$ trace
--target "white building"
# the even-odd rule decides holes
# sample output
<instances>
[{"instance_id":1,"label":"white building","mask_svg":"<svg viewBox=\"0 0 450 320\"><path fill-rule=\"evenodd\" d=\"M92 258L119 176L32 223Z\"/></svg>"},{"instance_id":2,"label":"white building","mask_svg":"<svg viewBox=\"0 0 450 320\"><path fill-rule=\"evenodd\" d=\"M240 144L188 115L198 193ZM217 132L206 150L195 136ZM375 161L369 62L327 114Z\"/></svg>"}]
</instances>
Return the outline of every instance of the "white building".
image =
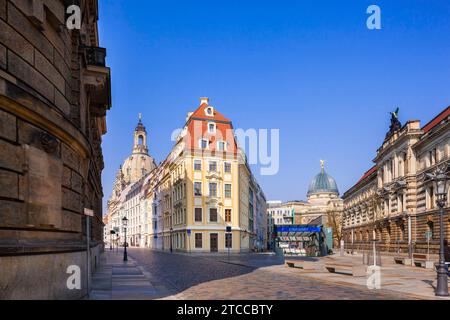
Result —
<instances>
[{"instance_id":1,"label":"white building","mask_svg":"<svg viewBox=\"0 0 450 320\"><path fill-rule=\"evenodd\" d=\"M145 234L149 227L147 221L148 212L147 209L147 203L143 200L143 186L146 178L156 167L154 159L148 154L147 137L147 132L139 115L139 121L134 132L134 143L132 153L124 162L120 167L117 173L113 188L113 192L108 202L108 224L105 229L118 231L115 241L122 245L125 235L122 220L125 216L128 220L127 235L127 241L130 246L146 246L148 239Z\"/></svg>"}]
</instances>

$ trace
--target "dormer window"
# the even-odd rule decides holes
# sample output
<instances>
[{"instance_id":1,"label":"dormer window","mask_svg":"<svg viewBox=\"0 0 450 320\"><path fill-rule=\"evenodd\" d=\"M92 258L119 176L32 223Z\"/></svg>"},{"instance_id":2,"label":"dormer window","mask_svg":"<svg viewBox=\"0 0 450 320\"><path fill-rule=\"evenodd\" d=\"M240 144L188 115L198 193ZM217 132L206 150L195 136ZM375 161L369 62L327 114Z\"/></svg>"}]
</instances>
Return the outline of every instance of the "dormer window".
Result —
<instances>
[{"instance_id":1,"label":"dormer window","mask_svg":"<svg viewBox=\"0 0 450 320\"><path fill-rule=\"evenodd\" d=\"M209 145L209 141L206 139L200 139L199 142L199 148L202 149L208 149Z\"/></svg>"},{"instance_id":2,"label":"dormer window","mask_svg":"<svg viewBox=\"0 0 450 320\"><path fill-rule=\"evenodd\" d=\"M223 141L218 141L217 143L217 147L218 151L226 151L226 149L227 143Z\"/></svg>"},{"instance_id":3,"label":"dormer window","mask_svg":"<svg viewBox=\"0 0 450 320\"><path fill-rule=\"evenodd\" d=\"M213 107L210 106L205 109L205 114L208 116L212 117L214 114L214 112Z\"/></svg>"},{"instance_id":4,"label":"dormer window","mask_svg":"<svg viewBox=\"0 0 450 320\"><path fill-rule=\"evenodd\" d=\"M216 133L216 124L211 122L209 123L208 124L208 132L211 133Z\"/></svg>"}]
</instances>

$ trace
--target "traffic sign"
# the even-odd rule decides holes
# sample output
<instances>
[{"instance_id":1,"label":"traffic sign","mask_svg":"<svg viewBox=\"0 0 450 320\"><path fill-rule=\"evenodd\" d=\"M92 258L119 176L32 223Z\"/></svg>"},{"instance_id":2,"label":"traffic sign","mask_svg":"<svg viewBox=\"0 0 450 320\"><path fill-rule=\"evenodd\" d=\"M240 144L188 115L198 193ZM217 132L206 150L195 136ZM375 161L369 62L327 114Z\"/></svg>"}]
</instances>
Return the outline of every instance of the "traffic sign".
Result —
<instances>
[{"instance_id":1,"label":"traffic sign","mask_svg":"<svg viewBox=\"0 0 450 320\"><path fill-rule=\"evenodd\" d=\"M189 237L191 234L191 229L187 229L187 233Z\"/></svg>"},{"instance_id":2,"label":"traffic sign","mask_svg":"<svg viewBox=\"0 0 450 320\"><path fill-rule=\"evenodd\" d=\"M84 208L84 213L86 216L90 216L93 217L94 215L94 211L92 209Z\"/></svg>"}]
</instances>

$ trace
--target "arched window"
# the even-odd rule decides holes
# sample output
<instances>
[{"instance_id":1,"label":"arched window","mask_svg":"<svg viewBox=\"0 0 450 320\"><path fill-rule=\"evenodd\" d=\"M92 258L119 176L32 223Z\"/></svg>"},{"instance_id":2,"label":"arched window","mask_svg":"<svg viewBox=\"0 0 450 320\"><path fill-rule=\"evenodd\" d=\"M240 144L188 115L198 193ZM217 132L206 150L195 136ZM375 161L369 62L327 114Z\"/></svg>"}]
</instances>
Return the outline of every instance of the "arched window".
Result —
<instances>
[{"instance_id":1,"label":"arched window","mask_svg":"<svg viewBox=\"0 0 450 320\"><path fill-rule=\"evenodd\" d=\"M139 135L138 138L138 145L141 145L139 146L143 145L143 141L144 139L142 135Z\"/></svg>"}]
</instances>

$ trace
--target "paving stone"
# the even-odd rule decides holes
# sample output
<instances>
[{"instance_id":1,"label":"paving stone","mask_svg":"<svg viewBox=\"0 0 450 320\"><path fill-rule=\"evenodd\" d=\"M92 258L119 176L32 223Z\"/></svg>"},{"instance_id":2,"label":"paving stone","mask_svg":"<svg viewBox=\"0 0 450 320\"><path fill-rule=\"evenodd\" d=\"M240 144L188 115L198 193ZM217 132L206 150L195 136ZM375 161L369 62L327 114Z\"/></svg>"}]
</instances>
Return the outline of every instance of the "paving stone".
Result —
<instances>
[{"instance_id":1,"label":"paving stone","mask_svg":"<svg viewBox=\"0 0 450 320\"><path fill-rule=\"evenodd\" d=\"M284 259L274 256L265 256L252 254L235 256L228 261L219 256L197 256L157 252L146 249L129 248L130 261L126 264L120 260L121 254L106 253L109 258L113 270L111 276L111 299L181 299L208 300L213 299L258 300L277 299L294 300L301 299L316 300L320 299L359 300L398 299L433 299L433 293L430 285L422 282L427 279L435 279L435 273L418 268L400 269L394 266L384 265L381 290L371 290L366 287L366 277L358 278L313 270L303 270L284 267ZM343 262L360 263L360 257L344 257ZM141 272L133 275L128 272Z\"/></svg>"}]
</instances>

